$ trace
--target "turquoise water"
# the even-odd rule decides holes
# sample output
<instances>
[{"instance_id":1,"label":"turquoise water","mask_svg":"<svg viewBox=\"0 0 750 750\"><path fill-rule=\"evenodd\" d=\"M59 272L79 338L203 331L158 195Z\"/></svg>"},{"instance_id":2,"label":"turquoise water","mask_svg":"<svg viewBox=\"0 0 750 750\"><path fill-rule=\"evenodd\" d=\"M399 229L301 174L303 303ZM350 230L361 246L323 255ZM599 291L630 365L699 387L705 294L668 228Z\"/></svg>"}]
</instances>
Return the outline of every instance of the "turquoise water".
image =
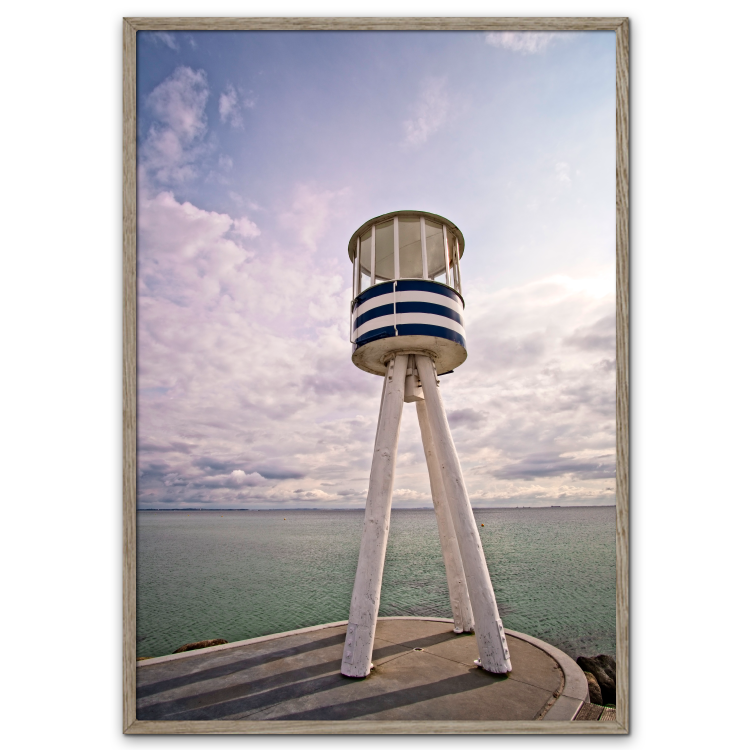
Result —
<instances>
[{"instance_id":1,"label":"turquoise water","mask_svg":"<svg viewBox=\"0 0 750 750\"><path fill-rule=\"evenodd\" d=\"M231 512L138 512L137 655L152 656L167 654L186 642L212 638L238 640L347 619L364 515L363 511L285 511ZM475 510L487 562L505 627L539 637L573 656L615 652L615 508L580 508L503 509ZM380 616L405 615L452 617L434 512L430 510L394 510L392 518L381 597Z\"/></svg>"}]
</instances>

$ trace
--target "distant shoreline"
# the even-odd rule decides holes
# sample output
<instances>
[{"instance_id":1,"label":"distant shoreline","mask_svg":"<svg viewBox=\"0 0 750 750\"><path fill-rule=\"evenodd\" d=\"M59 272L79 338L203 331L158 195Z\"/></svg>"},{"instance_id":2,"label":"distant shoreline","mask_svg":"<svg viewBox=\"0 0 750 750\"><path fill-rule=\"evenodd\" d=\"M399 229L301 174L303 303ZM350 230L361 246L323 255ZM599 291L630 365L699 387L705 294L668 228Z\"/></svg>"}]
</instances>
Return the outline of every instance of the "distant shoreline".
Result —
<instances>
[{"instance_id":1,"label":"distant shoreline","mask_svg":"<svg viewBox=\"0 0 750 750\"><path fill-rule=\"evenodd\" d=\"M333 512L362 512L366 508L312 508L308 507L292 508L192 508L137 508L137 512L255 512L259 511L270 512L314 511ZM473 511L490 510L516 510L523 509L534 510L588 508L615 508L616 504L608 505L523 506L494 506L474 507ZM416 508L393 508L391 512L408 511L432 511L433 507L420 507Z\"/></svg>"}]
</instances>

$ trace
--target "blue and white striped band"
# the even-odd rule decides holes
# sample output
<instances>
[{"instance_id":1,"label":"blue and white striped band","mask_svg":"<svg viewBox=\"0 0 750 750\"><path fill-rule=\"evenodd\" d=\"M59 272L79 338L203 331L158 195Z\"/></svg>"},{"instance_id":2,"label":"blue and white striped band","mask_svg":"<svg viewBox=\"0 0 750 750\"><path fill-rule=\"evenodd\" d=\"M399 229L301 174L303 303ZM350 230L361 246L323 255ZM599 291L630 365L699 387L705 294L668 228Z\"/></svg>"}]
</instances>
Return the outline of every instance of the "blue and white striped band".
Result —
<instances>
[{"instance_id":1,"label":"blue and white striped band","mask_svg":"<svg viewBox=\"0 0 750 750\"><path fill-rule=\"evenodd\" d=\"M358 296L353 309L353 343L357 346L382 338L410 335L432 336L453 341L466 348L465 334L462 316L464 305L460 296L450 288L437 282L417 279L400 279L395 281L381 283L364 291Z\"/></svg>"}]
</instances>

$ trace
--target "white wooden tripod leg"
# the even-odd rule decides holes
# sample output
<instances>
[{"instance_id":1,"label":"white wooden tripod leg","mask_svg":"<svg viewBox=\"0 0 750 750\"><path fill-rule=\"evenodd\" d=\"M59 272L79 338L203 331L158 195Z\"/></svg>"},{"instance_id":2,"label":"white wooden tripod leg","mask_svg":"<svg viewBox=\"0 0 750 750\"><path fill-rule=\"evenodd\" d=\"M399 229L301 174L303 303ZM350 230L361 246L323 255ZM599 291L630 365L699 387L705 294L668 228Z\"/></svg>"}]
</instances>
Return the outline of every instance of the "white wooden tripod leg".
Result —
<instances>
[{"instance_id":1,"label":"white wooden tripod leg","mask_svg":"<svg viewBox=\"0 0 750 750\"><path fill-rule=\"evenodd\" d=\"M437 378L433 363L427 356L416 356L417 365L424 394L429 424L443 480L444 487L454 526L467 582L473 614L481 668L494 673L506 673L512 669L506 638L498 610L478 531L437 383Z\"/></svg>"},{"instance_id":2,"label":"white wooden tripod leg","mask_svg":"<svg viewBox=\"0 0 750 750\"><path fill-rule=\"evenodd\" d=\"M427 414L427 408L423 400L418 400L416 404L418 418L427 465L433 502L437 519L440 540L447 576L449 595L453 615L455 632L470 632L474 630L474 622L465 575L453 523L447 502L438 459L435 450Z\"/></svg>"},{"instance_id":3,"label":"white wooden tripod leg","mask_svg":"<svg viewBox=\"0 0 750 750\"><path fill-rule=\"evenodd\" d=\"M349 620L340 673L352 677L365 677L370 673L372 653L376 627L389 526L398 439L403 408L407 355L398 355L392 361L386 374L375 443L357 571L351 600Z\"/></svg>"}]
</instances>

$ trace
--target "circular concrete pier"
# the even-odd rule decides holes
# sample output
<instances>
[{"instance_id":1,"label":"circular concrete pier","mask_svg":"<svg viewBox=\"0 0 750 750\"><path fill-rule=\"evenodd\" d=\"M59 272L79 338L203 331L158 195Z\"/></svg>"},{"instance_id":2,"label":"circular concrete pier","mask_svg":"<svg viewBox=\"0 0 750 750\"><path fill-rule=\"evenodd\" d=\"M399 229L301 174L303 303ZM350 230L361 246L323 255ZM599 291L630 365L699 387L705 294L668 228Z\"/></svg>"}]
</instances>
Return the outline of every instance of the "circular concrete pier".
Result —
<instances>
[{"instance_id":1,"label":"circular concrete pier","mask_svg":"<svg viewBox=\"0 0 750 750\"><path fill-rule=\"evenodd\" d=\"M373 655L374 669L366 679L350 679L339 674L347 622L334 623L137 662L137 719L143 721L352 721L572 721L589 694L585 676L572 659L554 647L529 636L506 630L514 671L504 676L487 673L473 664L478 655L474 634L454 634L451 620L428 618L380 618L377 625Z\"/></svg>"}]
</instances>

